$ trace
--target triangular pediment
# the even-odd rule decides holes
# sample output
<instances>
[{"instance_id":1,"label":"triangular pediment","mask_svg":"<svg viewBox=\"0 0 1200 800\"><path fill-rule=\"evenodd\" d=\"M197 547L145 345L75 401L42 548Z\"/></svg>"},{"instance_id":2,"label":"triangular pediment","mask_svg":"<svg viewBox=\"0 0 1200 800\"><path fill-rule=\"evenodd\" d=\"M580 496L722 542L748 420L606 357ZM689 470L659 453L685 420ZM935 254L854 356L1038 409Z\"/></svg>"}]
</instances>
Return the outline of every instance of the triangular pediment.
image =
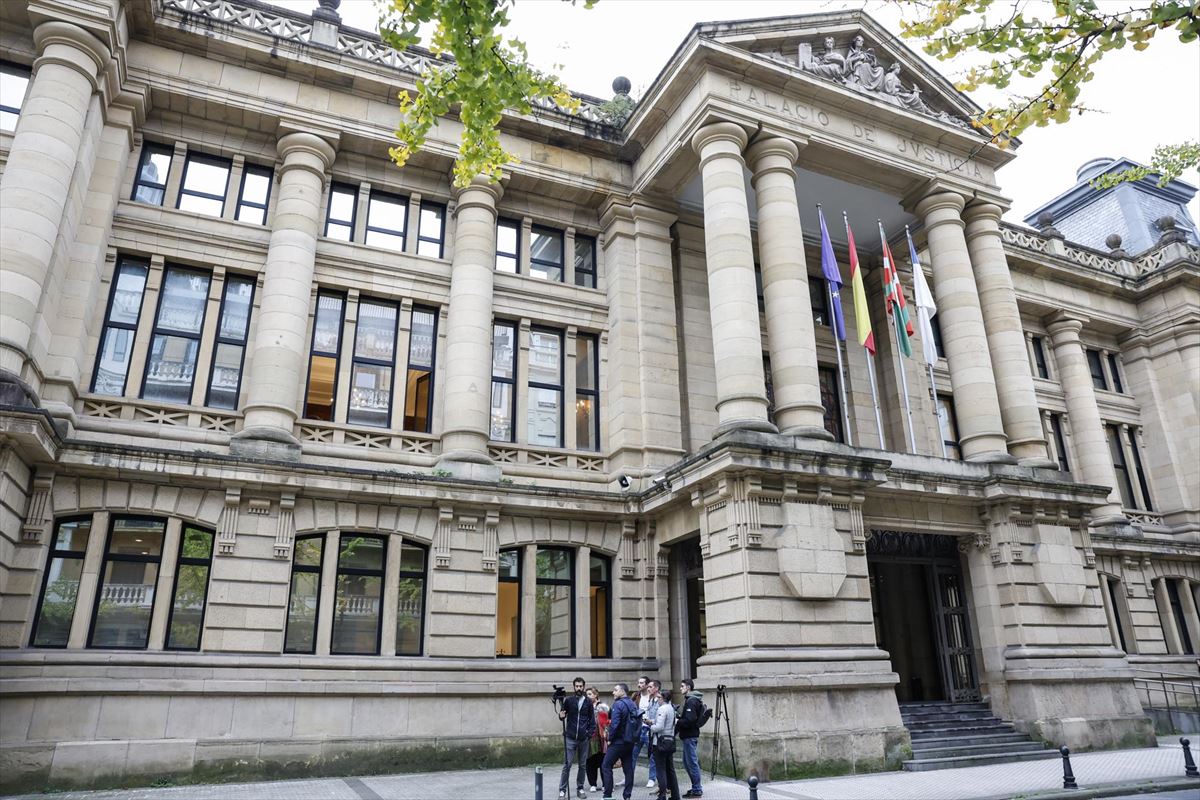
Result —
<instances>
[{"instance_id":1,"label":"triangular pediment","mask_svg":"<svg viewBox=\"0 0 1200 800\"><path fill-rule=\"evenodd\" d=\"M956 127L973 130L970 121L981 110L969 98L917 57L899 38L861 11L799 15L698 25L698 37L744 50L763 60L788 67L805 75L889 104L908 112L933 118Z\"/></svg>"}]
</instances>

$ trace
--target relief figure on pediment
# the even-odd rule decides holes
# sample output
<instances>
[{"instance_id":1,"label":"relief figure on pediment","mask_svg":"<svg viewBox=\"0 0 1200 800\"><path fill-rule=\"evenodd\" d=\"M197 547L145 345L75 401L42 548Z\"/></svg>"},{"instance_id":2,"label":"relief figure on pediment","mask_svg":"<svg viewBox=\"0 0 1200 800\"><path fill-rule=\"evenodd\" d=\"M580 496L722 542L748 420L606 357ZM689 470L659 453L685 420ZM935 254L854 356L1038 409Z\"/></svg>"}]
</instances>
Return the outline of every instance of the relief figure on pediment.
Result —
<instances>
[{"instance_id":1,"label":"relief figure on pediment","mask_svg":"<svg viewBox=\"0 0 1200 800\"><path fill-rule=\"evenodd\" d=\"M864 38L860 35L856 35L853 40L845 58L846 72L850 82L870 91L880 91L883 85L885 74L884 68L878 65L873 48L864 48Z\"/></svg>"},{"instance_id":2,"label":"relief figure on pediment","mask_svg":"<svg viewBox=\"0 0 1200 800\"><path fill-rule=\"evenodd\" d=\"M825 50L812 62L802 65L820 77L833 80L844 80L846 69L846 59L834 50L834 37L825 37L824 42Z\"/></svg>"}]
</instances>

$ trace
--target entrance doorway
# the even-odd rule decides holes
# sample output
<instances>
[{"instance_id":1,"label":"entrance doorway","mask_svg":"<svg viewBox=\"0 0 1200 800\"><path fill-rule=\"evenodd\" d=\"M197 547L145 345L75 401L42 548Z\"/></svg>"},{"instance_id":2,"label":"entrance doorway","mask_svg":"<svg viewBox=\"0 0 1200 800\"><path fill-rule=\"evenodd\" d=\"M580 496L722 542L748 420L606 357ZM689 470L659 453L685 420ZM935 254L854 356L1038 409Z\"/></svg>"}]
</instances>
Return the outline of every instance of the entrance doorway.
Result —
<instances>
[{"instance_id":1,"label":"entrance doorway","mask_svg":"<svg viewBox=\"0 0 1200 800\"><path fill-rule=\"evenodd\" d=\"M677 563L684 590L684 622L686 629L684 662L687 676L695 676L697 672L697 660L706 652L707 644L704 591L703 560L698 537L682 542L674 548L679 554Z\"/></svg>"},{"instance_id":2,"label":"entrance doorway","mask_svg":"<svg viewBox=\"0 0 1200 800\"><path fill-rule=\"evenodd\" d=\"M956 702L977 701L980 697L966 596L956 538L948 536L891 531L873 531L867 545L868 565L875 630L879 647L889 652L893 668L901 678L896 690L899 702L945 701Z\"/></svg>"}]
</instances>

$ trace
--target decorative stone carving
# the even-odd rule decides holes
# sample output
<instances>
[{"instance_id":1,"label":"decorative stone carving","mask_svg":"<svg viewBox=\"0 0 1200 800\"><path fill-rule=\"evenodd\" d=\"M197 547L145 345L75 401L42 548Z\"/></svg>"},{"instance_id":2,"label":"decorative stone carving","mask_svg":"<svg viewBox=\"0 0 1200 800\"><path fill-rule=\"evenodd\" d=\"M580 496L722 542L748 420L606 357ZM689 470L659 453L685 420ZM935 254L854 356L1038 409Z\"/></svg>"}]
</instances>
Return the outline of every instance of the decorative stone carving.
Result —
<instances>
[{"instance_id":1,"label":"decorative stone carving","mask_svg":"<svg viewBox=\"0 0 1200 800\"><path fill-rule=\"evenodd\" d=\"M656 522L648 520L643 523L643 531L640 541L642 548L641 556L643 577L644 580L653 580L658 576L657 563L657 547L655 543L656 535Z\"/></svg>"},{"instance_id":2,"label":"decorative stone carving","mask_svg":"<svg viewBox=\"0 0 1200 800\"><path fill-rule=\"evenodd\" d=\"M661 578L665 578L669 576L669 561L670 549L665 547L660 547L657 552L657 576Z\"/></svg>"},{"instance_id":3,"label":"decorative stone carving","mask_svg":"<svg viewBox=\"0 0 1200 800\"><path fill-rule=\"evenodd\" d=\"M46 471L39 470L33 480L28 502L28 510L25 521L22 527L22 540L31 543L40 542L52 516L52 507L51 494L53 486L54 473Z\"/></svg>"},{"instance_id":4,"label":"decorative stone carving","mask_svg":"<svg viewBox=\"0 0 1200 800\"><path fill-rule=\"evenodd\" d=\"M867 47L863 36L859 34L854 36L844 53L838 52L834 36L825 36L822 49L814 55L811 42L799 44L797 62L800 68L816 76L848 87L901 107L934 117L944 122L964 128L971 127L967 122L944 111L931 108L923 99L920 87L915 84L907 86L902 82L901 63L895 62L886 67L879 62L873 48ZM780 60L791 61L785 54L772 54Z\"/></svg>"},{"instance_id":5,"label":"decorative stone carving","mask_svg":"<svg viewBox=\"0 0 1200 800\"><path fill-rule=\"evenodd\" d=\"M1077 606L1083 604L1087 587L1084 556L1073 542L1070 528L1065 525L1042 522L1037 525L1037 539L1031 550L1030 556L1034 567L1035 582L1050 605L1061 606Z\"/></svg>"},{"instance_id":6,"label":"decorative stone carving","mask_svg":"<svg viewBox=\"0 0 1200 800\"><path fill-rule=\"evenodd\" d=\"M295 536L295 525L294 512L296 497L295 493L281 493L276 540L274 547L274 555L278 558L289 558Z\"/></svg>"},{"instance_id":7,"label":"decorative stone carving","mask_svg":"<svg viewBox=\"0 0 1200 800\"><path fill-rule=\"evenodd\" d=\"M449 568L451 560L451 531L454 519L454 511L452 506L441 506L439 510L439 516L434 538L434 568Z\"/></svg>"},{"instance_id":8,"label":"decorative stone carving","mask_svg":"<svg viewBox=\"0 0 1200 800\"><path fill-rule=\"evenodd\" d=\"M636 101L632 99L630 92L632 87L629 79L623 76L618 76L612 83L614 97L610 100L599 105L598 110L599 115L603 121L616 127L621 127L634 111L637 105Z\"/></svg>"},{"instance_id":9,"label":"decorative stone carving","mask_svg":"<svg viewBox=\"0 0 1200 800\"><path fill-rule=\"evenodd\" d=\"M635 520L622 520L622 532L620 550L620 560L621 578L626 579L635 579L635 547L637 539L637 524Z\"/></svg>"},{"instance_id":10,"label":"decorative stone carving","mask_svg":"<svg viewBox=\"0 0 1200 800\"><path fill-rule=\"evenodd\" d=\"M783 506L784 524L779 531L777 553L780 575L792 594L801 599L835 599L847 577L847 570L844 540L835 528L833 508L829 505L805 503L788 503Z\"/></svg>"},{"instance_id":11,"label":"decorative stone carving","mask_svg":"<svg viewBox=\"0 0 1200 800\"><path fill-rule=\"evenodd\" d=\"M498 563L498 536L499 510L488 510L484 522L484 534L481 564L483 571L495 571Z\"/></svg>"},{"instance_id":12,"label":"decorative stone carving","mask_svg":"<svg viewBox=\"0 0 1200 800\"><path fill-rule=\"evenodd\" d=\"M224 507L219 518L217 534L217 552L223 554L232 554L235 550L237 531L241 501L241 488L227 488Z\"/></svg>"}]
</instances>

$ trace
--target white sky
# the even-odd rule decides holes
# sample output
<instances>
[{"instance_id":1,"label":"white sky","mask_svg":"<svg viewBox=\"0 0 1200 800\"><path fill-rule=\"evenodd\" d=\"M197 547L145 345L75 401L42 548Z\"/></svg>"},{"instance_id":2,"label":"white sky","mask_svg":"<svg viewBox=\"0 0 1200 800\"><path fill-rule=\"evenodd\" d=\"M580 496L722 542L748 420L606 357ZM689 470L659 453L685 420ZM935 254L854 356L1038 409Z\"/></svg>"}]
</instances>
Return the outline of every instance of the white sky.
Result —
<instances>
[{"instance_id":1,"label":"white sky","mask_svg":"<svg viewBox=\"0 0 1200 800\"><path fill-rule=\"evenodd\" d=\"M1014 202L1006 220L1015 221L1075 183L1075 168L1093 157L1122 155L1147 164L1156 145L1200 138L1200 44L1182 45L1173 31L1160 31L1148 50L1136 54L1129 46L1106 57L1096 69L1096 77L1084 87L1083 103L1099 112L1080 115L1067 124L1029 130L1023 135L1017 158L999 172L1000 187ZM534 65L556 71L571 89L603 98L612 96L611 82L619 74L631 79L635 99L640 98L695 23L702 22L820 12L863 7L888 29L899 35L900 9L877 0L600 0L591 10L559 0L517 0L507 34L525 41ZM374 31L378 15L373 0L342 0L340 11L344 25ZM907 46L952 81L960 69L956 65L925 57L915 40L904 40ZM307 14L317 7L316 0L266 0ZM972 96L982 106L1001 101L1000 92L982 90ZM1194 170L1182 176L1189 184L1200 185L1200 175ZM1194 218L1200 219L1200 196L1189 205ZM1099 0L1101 4L1129 7L1129 3Z\"/></svg>"}]
</instances>

